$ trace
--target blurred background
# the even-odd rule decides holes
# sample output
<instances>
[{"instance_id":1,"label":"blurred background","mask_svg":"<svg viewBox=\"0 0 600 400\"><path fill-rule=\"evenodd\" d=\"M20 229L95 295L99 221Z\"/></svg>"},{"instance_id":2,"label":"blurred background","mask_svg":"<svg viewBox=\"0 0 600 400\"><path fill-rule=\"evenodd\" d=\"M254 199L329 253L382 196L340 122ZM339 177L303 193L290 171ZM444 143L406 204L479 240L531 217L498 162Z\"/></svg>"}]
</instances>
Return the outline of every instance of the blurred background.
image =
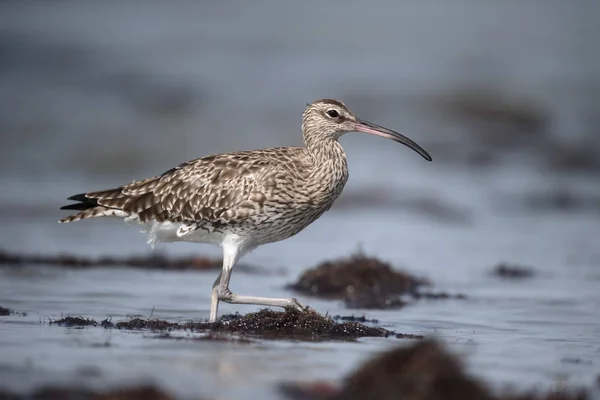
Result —
<instances>
[{"instance_id":1,"label":"blurred background","mask_svg":"<svg viewBox=\"0 0 600 400\"><path fill-rule=\"evenodd\" d=\"M472 365L477 372L504 382L547 383L565 368L575 382L589 382L591 372L583 366L564 366L562 356L599 358L597 310L600 255L600 23L600 2L583 0L475 1L304 1L300 2L116 1L48 1L0 2L0 249L12 252L89 255L150 253L138 230L108 219L65 225L56 224L67 196L84 191L107 188L162 173L181 162L209 154L272 146L301 145L300 122L305 103L324 97L340 99L360 117L406 134L430 152L435 162L427 163L407 148L354 132L341 139L349 158L350 181L334 209L294 239L261 248L249 256L247 262L286 269L289 274L266 285L265 291L275 293L304 269L326 259L348 255L357 247L474 298L467 314L463 305L432 304L377 318L415 331L453 334L477 330L479 347ZM129 277L136 285L117 283L129 273L88 276L83 272L38 280L7 275L0 289L0 300L44 316L70 312L103 316L144 313L155 304L161 317L207 318L209 293L214 275L198 278L173 299L172 287L144 286L148 276ZM502 260L533 266L543 277L533 285L510 286L488 279L488 267ZM159 252L220 255L218 248L178 244L159 247ZM257 291L264 283L233 274L232 287ZM86 297L110 286L110 302ZM80 290L67 295L65 279L75 279ZM328 365L335 378L350 364ZM521 370L511 369L517 353L524 357ZM320 312L338 307L317 302ZM223 311L246 310L225 305Z\"/></svg>"},{"instance_id":2,"label":"blurred background","mask_svg":"<svg viewBox=\"0 0 600 400\"><path fill-rule=\"evenodd\" d=\"M160 173L185 160L213 153L280 145L301 145L300 116L306 102L322 97L339 98L361 117L402 131L427 148L434 156L435 164L419 163L414 154L385 142L355 134L344 137L353 177L349 190L366 185L393 187L413 181L432 192L449 190L436 175L449 167L470 170L513 168L520 176L534 171L540 175L525 186L532 191L541 178L560 185L564 203L590 202L570 190L570 173L597 174L600 170L598 122L600 118L600 52L598 48L600 6L595 2L536 1L483 3L466 0L457 3L408 1L380 1L367 6L362 1L282 3L276 2L170 2L148 1L142 5L132 1L78 2L2 2L0 19L0 177L3 214L52 213L71 192L100 188ZM26 247L28 235L2 230L2 242ZM61 241L52 245L67 250ZM426 173L434 179L419 179Z\"/></svg>"}]
</instances>

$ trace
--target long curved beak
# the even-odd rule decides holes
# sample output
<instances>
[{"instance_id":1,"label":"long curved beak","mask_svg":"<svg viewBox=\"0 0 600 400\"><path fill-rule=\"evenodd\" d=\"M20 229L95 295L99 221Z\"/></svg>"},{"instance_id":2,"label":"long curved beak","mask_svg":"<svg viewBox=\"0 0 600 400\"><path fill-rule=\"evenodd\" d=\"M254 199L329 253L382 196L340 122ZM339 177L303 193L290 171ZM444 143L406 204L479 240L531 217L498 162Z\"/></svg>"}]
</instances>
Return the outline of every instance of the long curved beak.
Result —
<instances>
[{"instance_id":1,"label":"long curved beak","mask_svg":"<svg viewBox=\"0 0 600 400\"><path fill-rule=\"evenodd\" d=\"M356 131L368 133L386 138L402 144L410 148L415 151L428 161L432 161L431 157L423 148L407 137L399 133L370 122L358 119L355 125L355 129Z\"/></svg>"}]
</instances>

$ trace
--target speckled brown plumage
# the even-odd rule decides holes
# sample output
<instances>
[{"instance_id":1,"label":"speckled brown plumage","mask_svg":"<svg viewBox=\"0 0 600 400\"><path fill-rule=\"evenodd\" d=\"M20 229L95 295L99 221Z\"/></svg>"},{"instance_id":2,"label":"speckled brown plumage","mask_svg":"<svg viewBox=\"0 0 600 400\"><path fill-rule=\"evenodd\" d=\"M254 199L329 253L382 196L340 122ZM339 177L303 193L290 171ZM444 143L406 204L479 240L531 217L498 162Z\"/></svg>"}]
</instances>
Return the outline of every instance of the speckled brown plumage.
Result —
<instances>
[{"instance_id":1,"label":"speckled brown plumage","mask_svg":"<svg viewBox=\"0 0 600 400\"><path fill-rule=\"evenodd\" d=\"M71 222L87 218L102 216L120 216L133 217L141 222L156 221L160 222L167 221L182 223L187 231L198 229L215 230L228 229L243 234L262 232L257 239L259 243L284 239L298 232L328 210L341 192L348 177L348 171L345 153L337 141L332 138L315 144L320 148L280 147L208 156L184 163L158 176L107 190L89 192L70 197L90 207L60 221ZM348 110L340 102L326 99L319 104L326 105L330 104ZM304 123L308 129L311 125L310 115L305 114ZM308 143L313 141L309 136Z\"/></svg>"},{"instance_id":2,"label":"speckled brown plumage","mask_svg":"<svg viewBox=\"0 0 600 400\"><path fill-rule=\"evenodd\" d=\"M70 222L89 218L108 216L120 218L143 225L148 233L150 242L163 241L189 241L221 245L224 251L224 269L213 288L213 302L211 306L211 321L216 317L216 304L221 300L232 302L284 306L297 305L294 299L270 299L233 295L228 288L230 270L241 256L259 245L289 238L302 230L329 209L340 194L348 178L346 156L338 140L344 133L359 130L390 138L411 147L429 161L429 155L408 138L380 126L358 119L339 100L323 99L308 105L303 115L302 124L305 147L280 147L208 156L184 163L158 176L106 190L87 192L68 198L78 202L62 208L79 211L59 221Z\"/></svg>"},{"instance_id":3,"label":"speckled brown plumage","mask_svg":"<svg viewBox=\"0 0 600 400\"><path fill-rule=\"evenodd\" d=\"M169 221L183 223L193 229L232 229L239 232L248 232L267 223L271 230L276 221L289 220L281 228L281 240L295 233L314 220L330 207L340 193L348 177L345 156L339 145L331 149L335 161L328 164L324 174L315 173L318 163L305 148L291 147L282 147L209 156L187 162L161 175L112 189L76 195L72 198L91 206L61 221L68 222L104 215L111 210L118 210L129 216L135 216L140 222L157 221ZM274 231L264 237L273 240ZM276 214L277 220L270 221L269 216Z\"/></svg>"}]
</instances>

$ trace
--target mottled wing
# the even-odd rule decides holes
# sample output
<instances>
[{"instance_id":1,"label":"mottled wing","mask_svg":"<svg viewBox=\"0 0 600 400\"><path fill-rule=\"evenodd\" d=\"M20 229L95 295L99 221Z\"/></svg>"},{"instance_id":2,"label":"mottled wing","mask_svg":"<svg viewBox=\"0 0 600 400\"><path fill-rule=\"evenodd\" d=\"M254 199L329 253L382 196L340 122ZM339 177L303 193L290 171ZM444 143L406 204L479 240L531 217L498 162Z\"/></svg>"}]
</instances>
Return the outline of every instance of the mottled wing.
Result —
<instances>
[{"instance_id":1,"label":"mottled wing","mask_svg":"<svg viewBox=\"0 0 600 400\"><path fill-rule=\"evenodd\" d=\"M67 222L90 217L108 215L103 213L116 210L128 216L134 216L143 222L151 220L185 222L205 222L218 225L241 221L260 212L267 195L273 188L275 181L271 177L279 165L289 160L291 154L298 148L276 148L267 150L233 153L201 158L182 164L159 176L136 182L109 190L85 193L71 198L89 206L87 210L81 207L81 203L66 208L84 210L62 221Z\"/></svg>"}]
</instances>

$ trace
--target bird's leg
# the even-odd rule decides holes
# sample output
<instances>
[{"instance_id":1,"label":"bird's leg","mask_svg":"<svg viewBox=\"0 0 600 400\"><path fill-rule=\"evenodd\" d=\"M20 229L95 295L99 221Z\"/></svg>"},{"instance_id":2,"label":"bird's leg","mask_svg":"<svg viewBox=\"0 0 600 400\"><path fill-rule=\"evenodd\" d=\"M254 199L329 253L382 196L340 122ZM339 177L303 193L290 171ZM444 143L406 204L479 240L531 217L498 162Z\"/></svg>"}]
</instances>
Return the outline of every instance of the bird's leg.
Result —
<instances>
[{"instance_id":1,"label":"bird's leg","mask_svg":"<svg viewBox=\"0 0 600 400\"><path fill-rule=\"evenodd\" d=\"M276 298L252 296L241 296L233 294L228 288L225 296L218 298L222 301L233 304L246 304L278 307L285 308L292 308L301 311L307 310L294 298Z\"/></svg>"},{"instance_id":2,"label":"bird's leg","mask_svg":"<svg viewBox=\"0 0 600 400\"><path fill-rule=\"evenodd\" d=\"M218 277L216 279L213 285L212 289L211 300L210 315L209 322L215 322L217 317L218 311L218 305L219 301L218 296L218 290L222 274L221 272Z\"/></svg>"},{"instance_id":3,"label":"bird's leg","mask_svg":"<svg viewBox=\"0 0 600 400\"><path fill-rule=\"evenodd\" d=\"M300 311L306 310L295 298L275 298L252 296L240 296L232 293L229 288L229 284L232 271L239 257L238 249L234 246L224 246L223 268L218 286L216 281L213 287L213 300L215 295L217 300L215 303L218 304L218 301L223 301L232 304L246 304L278 307L287 308L293 308ZM216 319L216 312L217 306L214 307L215 314L213 320L213 308L211 304L211 317L208 322L214 322Z\"/></svg>"}]
</instances>

